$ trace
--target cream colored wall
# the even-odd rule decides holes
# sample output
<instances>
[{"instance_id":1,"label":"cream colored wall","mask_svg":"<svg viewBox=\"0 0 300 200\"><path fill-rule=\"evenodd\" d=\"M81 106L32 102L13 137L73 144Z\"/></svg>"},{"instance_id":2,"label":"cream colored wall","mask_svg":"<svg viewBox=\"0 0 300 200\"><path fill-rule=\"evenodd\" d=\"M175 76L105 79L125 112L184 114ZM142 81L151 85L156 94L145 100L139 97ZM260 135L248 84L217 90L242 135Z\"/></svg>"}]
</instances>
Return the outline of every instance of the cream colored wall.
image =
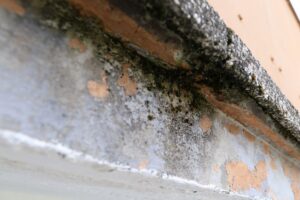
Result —
<instances>
[{"instance_id":1,"label":"cream colored wall","mask_svg":"<svg viewBox=\"0 0 300 200\"><path fill-rule=\"evenodd\" d=\"M297 109L300 110L300 25L289 4L288 0L208 0L228 26L230 27L238 34L251 50L254 55L268 72L272 78L283 92Z\"/></svg>"}]
</instances>

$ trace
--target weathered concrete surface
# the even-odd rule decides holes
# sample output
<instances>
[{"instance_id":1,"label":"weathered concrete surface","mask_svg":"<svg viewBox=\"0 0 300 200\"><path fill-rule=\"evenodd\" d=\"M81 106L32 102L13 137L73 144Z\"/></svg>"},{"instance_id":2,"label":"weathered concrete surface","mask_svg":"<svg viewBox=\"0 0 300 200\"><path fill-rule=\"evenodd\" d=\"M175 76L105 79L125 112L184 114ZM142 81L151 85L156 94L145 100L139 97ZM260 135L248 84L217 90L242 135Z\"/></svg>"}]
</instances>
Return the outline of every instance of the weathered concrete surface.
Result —
<instances>
[{"instance_id":1,"label":"weathered concrete surface","mask_svg":"<svg viewBox=\"0 0 300 200\"><path fill-rule=\"evenodd\" d=\"M300 117L299 113L281 92L271 79L265 70L253 56L250 51L237 35L227 28L216 12L211 8L205 0L201 0L195 1L191 0L187 0L148 1L138 1L130 0L125 3L117 1L112 1L114 5L134 18L142 24L146 24L155 21L169 31L170 31L182 38L183 42L182 50L185 61L190 68L194 70L193 73L197 73L205 78L215 86L219 83L218 87L224 88L228 91L232 87L239 85L241 92L244 91L249 95L268 113L289 132L288 135L296 138L299 143L300 137ZM139 8L140 12L136 14L130 6ZM224 84L230 87L224 87Z\"/></svg>"},{"instance_id":2,"label":"weathered concrete surface","mask_svg":"<svg viewBox=\"0 0 300 200\"><path fill-rule=\"evenodd\" d=\"M218 88L222 88L228 91L232 87L238 87L240 91L245 93L250 96L278 123L287 131L283 135L296 139L299 143L300 137L300 116L298 112L281 92L258 62L252 55L250 51L243 43L223 22L205 0L193 1L181 1L177 0L157 1L136 1L132 0L124 1L91 0L87 1L77 0L73 0L69 3L80 11L81 16L95 17L99 20L104 30L113 36L118 38L142 55L161 62L163 66L171 68L180 68L192 70L195 78L203 77L203 81L212 85Z\"/></svg>"},{"instance_id":3,"label":"weathered concrete surface","mask_svg":"<svg viewBox=\"0 0 300 200\"><path fill-rule=\"evenodd\" d=\"M221 106L217 108L228 115L234 114L233 118L247 127L255 126L264 137L266 136L286 153L295 159L299 159L300 153L291 142L299 146L297 137L298 128L297 124L299 120L297 111L291 107L290 103L285 101L284 97L270 79L264 70L258 64L244 44L229 30L205 1L200 1L192 5L188 1L179 7L188 10L184 13L178 9L179 2L167 1L162 3L158 2L145 3L130 1L124 3L116 1L93 0L87 1L78 0L69 2L61 1L55 4L45 0L35 2L27 8L29 12L39 13L42 22L55 27L63 31L75 32L83 38L90 38L98 53L107 59L113 55L119 58L134 57L135 62L140 59L135 53L136 52L157 66L162 66L169 69L177 69L176 73L183 74L180 81L192 87L204 84L211 87L216 91L214 96L221 96L222 101L227 101L229 106ZM268 116L261 117L262 114L250 113L251 117L240 117L238 113L242 113L249 108L245 104L244 99L249 99L249 95L253 97L261 113L265 112ZM198 6L202 8L197 15L191 17L189 12L193 13L193 8ZM233 106L240 107L237 112L228 112L228 108ZM276 126L275 130L267 125L270 120ZM192 19L199 15L198 22L194 23ZM96 85L90 82L90 87L95 88ZM278 132L283 136L277 136ZM203 89L199 90L203 93Z\"/></svg>"},{"instance_id":4,"label":"weathered concrete surface","mask_svg":"<svg viewBox=\"0 0 300 200\"><path fill-rule=\"evenodd\" d=\"M137 65L143 66L148 65L163 66L169 69L179 68L176 72L172 71L173 79L180 76L180 80L173 80L173 82L180 82L188 88L201 86L198 92L203 93L208 101L212 101L212 94L215 100L221 99L221 106L214 105L223 112L227 114L245 126L250 127L255 127L260 134L265 137L294 159L299 160L300 156L299 150L291 143L297 143L297 140L286 127L283 127L273 118L265 114L259 106L251 100L249 106L249 96L245 95L243 90L238 86L242 85L234 79L224 70L218 71L224 64L215 62L217 58L223 50L218 53L221 47L211 47L219 43L215 42L205 43L212 27L197 27L206 33L204 35L198 33L199 41L204 42L204 46L194 51L195 47L189 46L195 42L189 42L192 38L197 36L197 32L188 40L184 40L174 33L174 31L163 25L165 23L159 23L160 19L152 20L143 19L143 17L137 17L142 13L147 13L148 6L145 12L143 7L139 7L138 4L130 7L129 12L125 4L119 5L127 12L125 12L113 6L119 2L111 2L90 0L86 2L76 1L71 5L64 1L54 4L47 1L37 1L27 8L29 13L40 13L38 20L45 24L53 26L64 32L74 32L82 38L89 38L91 42L96 47L95 51L103 56L104 59L109 59L113 56L122 63L126 57ZM159 57L159 54L164 54L167 50L172 52L176 62L175 65ZM103 91L100 92L94 89L99 88L93 81L89 81L89 88L92 89L94 94L98 93L103 95ZM193 65L201 68L192 69L187 65L187 60L195 60ZM216 91L203 89L202 84L208 85ZM219 17L210 9L207 9L208 15L215 15L216 19ZM158 48L152 51L151 47L164 44L164 48ZM135 52L148 59L141 59ZM184 21L184 25L189 25L190 21ZM222 30L221 27L216 26L214 32L218 29ZM109 17L109 20L102 22L105 17ZM124 80L120 80L120 85L124 84ZM241 113L247 113L246 117L242 116ZM182 55L186 50L186 54L192 53L189 55ZM128 11L132 18L126 15ZM134 92L133 86L129 91ZM251 77L256 80L256 75ZM130 13L131 8L135 11ZM101 86L102 90L106 86ZM135 22L134 18L138 18ZM164 20L169 18L161 18ZM209 24L213 23L213 19ZM143 43L140 41L148 41Z\"/></svg>"},{"instance_id":5,"label":"weathered concrete surface","mask_svg":"<svg viewBox=\"0 0 300 200\"><path fill-rule=\"evenodd\" d=\"M45 142L59 143L74 150L91 156L96 159L126 165L133 169L156 171L159 174L168 174L194 181L202 185L212 185L228 192L232 191L252 198L297 199L299 192L299 171L297 159L287 153L298 152L294 145L277 134L278 129L253 101L241 98L241 103L247 111L255 113L282 142L291 147L290 152L276 150L276 144L254 127L242 125L218 110L220 99L215 99L208 93L199 94L198 89L186 84L186 74L176 71L168 71L142 59L138 59L130 54L104 54L100 49L106 44L92 45L94 41L75 32L62 33L47 27L34 20L30 14L21 16L0 8L0 69L0 129L22 133ZM54 21L42 21L53 25ZM45 157L43 163L50 161Z\"/></svg>"}]
</instances>

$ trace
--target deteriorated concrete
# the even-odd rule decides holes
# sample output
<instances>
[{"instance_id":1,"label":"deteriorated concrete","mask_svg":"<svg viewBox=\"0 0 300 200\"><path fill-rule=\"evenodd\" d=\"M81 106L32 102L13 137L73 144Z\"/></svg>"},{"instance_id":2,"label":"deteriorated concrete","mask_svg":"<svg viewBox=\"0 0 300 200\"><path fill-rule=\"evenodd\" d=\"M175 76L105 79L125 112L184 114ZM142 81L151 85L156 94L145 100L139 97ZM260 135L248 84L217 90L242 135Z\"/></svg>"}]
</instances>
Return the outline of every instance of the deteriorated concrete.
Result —
<instances>
[{"instance_id":1,"label":"deteriorated concrete","mask_svg":"<svg viewBox=\"0 0 300 200\"><path fill-rule=\"evenodd\" d=\"M53 145L58 144L98 160L127 166L136 171L153 170L158 177L168 174L203 185L212 185L228 193L243 195L250 198L289 199L299 199L300 183L299 165L300 155L297 141L297 134L279 121L269 112L272 106L282 106L273 104L279 93L266 97L256 95L257 90L264 93L268 84L275 87L262 69L251 56L249 51L234 34L229 31L216 14L205 1L169 1L157 2L129 1L125 4L118 1L93 0L83 1L78 0L53 2L45 0L41 1L26 2L10 1L14 6L2 2L0 9L0 106L0 135L3 140L18 137L26 137ZM249 74L252 79L239 80ZM58 152L61 157L68 157L65 153ZM277 112L279 117L282 113L283 108ZM264 99L268 105L262 107ZM115 17L109 15L112 11ZM249 86L249 90L243 91Z\"/></svg>"},{"instance_id":2,"label":"deteriorated concrete","mask_svg":"<svg viewBox=\"0 0 300 200\"><path fill-rule=\"evenodd\" d=\"M151 21L157 21L167 29L172 31L183 39L183 43L186 45L183 50L183 56L190 67L196 70L192 72L207 77L208 80L215 83L220 82L220 73L230 80L224 80L224 82L229 82L233 80L233 84L238 83L240 90L244 91L250 96L268 113L294 137L300 142L300 117L299 113L277 87L264 69L252 55L250 51L246 46L223 22L218 15L208 4L205 0L200 0L196 1L192 0L184 0L150 1L136 1L132 0L125 3L115 3L119 1L112 1L117 6L125 12L132 6L137 7L144 12L137 14L133 11L126 14L131 15L139 15L134 17L144 20L143 23L147 24L147 18L152 17ZM207 59L203 70L203 57ZM212 70L214 76L209 76Z\"/></svg>"},{"instance_id":3,"label":"deteriorated concrete","mask_svg":"<svg viewBox=\"0 0 300 200\"><path fill-rule=\"evenodd\" d=\"M204 83L219 91L225 92L233 100L237 93L253 98L258 105L281 127L280 133L291 140L299 142L300 120L298 112L281 92L241 40L227 27L211 7L204 0L198 1L139 1L93 0L85 1L79 0L63 1L55 4L44 1L32 2L29 12L39 12L44 22L63 31L71 30L81 33L83 37L88 37L92 39L94 44L99 46L99 40L108 39L107 35L99 36L101 30L109 34L110 40L121 40L122 44L116 46L124 46L138 53L142 56L165 68L178 69L188 73L189 81L193 84ZM101 51L110 51L116 54L119 50L102 44ZM239 97L234 102L239 102Z\"/></svg>"}]
</instances>

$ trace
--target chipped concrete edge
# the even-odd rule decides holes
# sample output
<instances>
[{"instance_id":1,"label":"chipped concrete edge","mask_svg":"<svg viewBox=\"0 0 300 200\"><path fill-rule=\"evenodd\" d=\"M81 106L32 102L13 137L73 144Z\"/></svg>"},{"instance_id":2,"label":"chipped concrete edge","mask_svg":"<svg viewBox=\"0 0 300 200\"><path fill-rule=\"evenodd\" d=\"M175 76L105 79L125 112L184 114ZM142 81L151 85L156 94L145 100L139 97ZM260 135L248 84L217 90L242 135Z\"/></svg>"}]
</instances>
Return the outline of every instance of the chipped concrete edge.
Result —
<instances>
[{"instance_id":1,"label":"chipped concrete edge","mask_svg":"<svg viewBox=\"0 0 300 200\"><path fill-rule=\"evenodd\" d=\"M238 80L241 84L242 88L246 90L249 95L256 100L256 102L260 105L276 120L285 128L290 131L297 140L300 141L300 116L298 111L291 103L272 80L264 68L260 64L252 55L250 51L237 35L233 33L228 35L233 44L227 44L227 51L223 52L229 57L226 62L224 68L232 72L233 77ZM223 24L222 20L218 18L220 22L218 23ZM232 33L229 30L228 33Z\"/></svg>"},{"instance_id":2,"label":"chipped concrete edge","mask_svg":"<svg viewBox=\"0 0 300 200\"><path fill-rule=\"evenodd\" d=\"M192 48L201 53L193 57L189 49L185 50L186 54L184 56L188 57L190 66L194 73L198 73L203 76L203 72L197 66L197 60L202 56L210 57L210 68L220 74L227 73L239 86L240 90L244 91L260 105L267 114L268 114L284 128L292 137L296 139L299 144L300 140L300 116L298 111L291 103L272 80L266 71L261 65L253 56L248 48L234 32L228 28L213 8L208 4L206 0L170 0L160 1L154 0L150 1L140 0L142 1L132 0L128 2L143 7L150 7L150 9L145 9L148 15L150 15L160 23L165 19L169 19L167 26L169 28L183 39L183 41L189 44L193 44ZM154 9L159 7L166 12L161 15L154 14ZM190 48L188 44L185 48Z\"/></svg>"}]
</instances>

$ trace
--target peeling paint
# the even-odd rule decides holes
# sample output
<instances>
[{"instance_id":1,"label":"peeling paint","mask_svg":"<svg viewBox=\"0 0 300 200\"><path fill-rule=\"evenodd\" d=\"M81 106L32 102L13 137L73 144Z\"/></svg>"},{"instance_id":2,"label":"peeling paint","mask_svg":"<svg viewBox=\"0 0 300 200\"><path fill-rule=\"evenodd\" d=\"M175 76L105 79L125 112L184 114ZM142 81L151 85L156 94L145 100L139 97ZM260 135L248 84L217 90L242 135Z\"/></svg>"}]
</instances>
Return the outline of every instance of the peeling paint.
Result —
<instances>
[{"instance_id":1,"label":"peeling paint","mask_svg":"<svg viewBox=\"0 0 300 200\"><path fill-rule=\"evenodd\" d=\"M69 39L68 44L70 48L75 49L76 49L81 53L85 52L87 48L85 44L78 38L74 37L74 38Z\"/></svg>"},{"instance_id":2,"label":"peeling paint","mask_svg":"<svg viewBox=\"0 0 300 200\"><path fill-rule=\"evenodd\" d=\"M202 116L199 123L200 127L204 133L209 133L210 128L211 130L212 125L212 121L207 115L203 115L205 116Z\"/></svg>"},{"instance_id":3,"label":"peeling paint","mask_svg":"<svg viewBox=\"0 0 300 200\"><path fill-rule=\"evenodd\" d=\"M107 82L107 77L104 75L102 75L101 78L102 82L100 83L97 82L92 80L88 81L87 86L89 93L91 96L99 98L104 98L108 96L109 94L109 90Z\"/></svg>"},{"instance_id":4,"label":"peeling paint","mask_svg":"<svg viewBox=\"0 0 300 200\"><path fill-rule=\"evenodd\" d=\"M17 0L0 0L0 7L2 7L10 11L11 12L15 13L21 16L25 14L26 11L25 10L18 2Z\"/></svg>"},{"instance_id":5,"label":"peeling paint","mask_svg":"<svg viewBox=\"0 0 300 200\"><path fill-rule=\"evenodd\" d=\"M244 163L239 161L234 161L226 164L227 178L228 183L231 189L235 191L245 190L252 189L259 189L264 181L266 180L267 176L265 162L263 161L258 162L254 170L249 170L248 166Z\"/></svg>"},{"instance_id":6,"label":"peeling paint","mask_svg":"<svg viewBox=\"0 0 300 200\"><path fill-rule=\"evenodd\" d=\"M300 173L299 169L295 166L291 164L285 163L283 163L283 167L285 175L290 178L291 187L294 194L294 199L296 200L300 200Z\"/></svg>"},{"instance_id":7,"label":"peeling paint","mask_svg":"<svg viewBox=\"0 0 300 200\"><path fill-rule=\"evenodd\" d=\"M300 184L295 182L293 182L291 188L292 186L292 190L294 194L294 199L296 200L300 200Z\"/></svg>"},{"instance_id":8,"label":"peeling paint","mask_svg":"<svg viewBox=\"0 0 300 200\"><path fill-rule=\"evenodd\" d=\"M129 64L124 64L123 66L123 70L121 75L118 80L118 85L124 88L126 96L132 96L136 94L137 92L137 84L129 75L128 70L130 66Z\"/></svg>"},{"instance_id":9,"label":"peeling paint","mask_svg":"<svg viewBox=\"0 0 300 200\"><path fill-rule=\"evenodd\" d=\"M138 169L141 170L146 169L147 168L149 164L149 160L144 160L140 161L140 163L138 165Z\"/></svg>"}]
</instances>

